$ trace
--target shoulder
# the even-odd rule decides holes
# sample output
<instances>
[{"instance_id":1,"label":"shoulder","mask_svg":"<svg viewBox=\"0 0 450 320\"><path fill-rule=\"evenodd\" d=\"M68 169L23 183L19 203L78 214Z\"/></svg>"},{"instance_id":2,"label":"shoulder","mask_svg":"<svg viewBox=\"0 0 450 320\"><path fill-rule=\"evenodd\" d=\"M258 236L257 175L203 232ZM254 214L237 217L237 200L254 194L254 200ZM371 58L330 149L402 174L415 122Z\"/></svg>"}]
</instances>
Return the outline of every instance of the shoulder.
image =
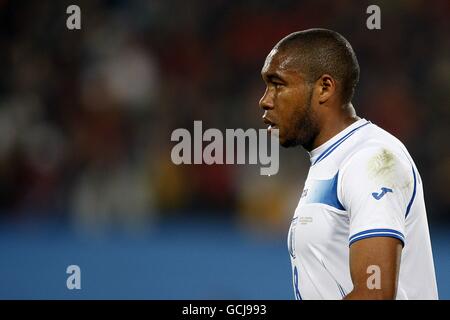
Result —
<instances>
[{"instance_id":1,"label":"shoulder","mask_svg":"<svg viewBox=\"0 0 450 320\"><path fill-rule=\"evenodd\" d=\"M345 171L350 165L353 169L362 167L372 173L384 171L389 171L397 167L406 167L411 168L412 164L412 160L406 148L401 141L391 134L374 124L370 124L365 131L360 134L354 141L341 160L340 169Z\"/></svg>"},{"instance_id":2,"label":"shoulder","mask_svg":"<svg viewBox=\"0 0 450 320\"><path fill-rule=\"evenodd\" d=\"M378 189L382 187L399 191L395 192L405 196L409 195L413 182L413 165L410 161L409 157L399 145L390 143L380 140L368 140L365 144L354 150L342 163L340 170L340 183L342 188L356 193L368 191L364 189Z\"/></svg>"}]
</instances>

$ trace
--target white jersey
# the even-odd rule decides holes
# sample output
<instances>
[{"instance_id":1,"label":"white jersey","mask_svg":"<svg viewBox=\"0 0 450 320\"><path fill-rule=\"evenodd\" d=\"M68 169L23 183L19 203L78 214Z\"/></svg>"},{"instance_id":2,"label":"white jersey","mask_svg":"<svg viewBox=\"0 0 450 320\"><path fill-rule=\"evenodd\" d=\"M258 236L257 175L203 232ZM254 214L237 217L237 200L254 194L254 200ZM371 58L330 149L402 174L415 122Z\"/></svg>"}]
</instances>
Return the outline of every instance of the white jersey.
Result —
<instances>
[{"instance_id":1,"label":"white jersey","mask_svg":"<svg viewBox=\"0 0 450 320\"><path fill-rule=\"evenodd\" d=\"M354 123L322 145L310 152L311 165L306 182L289 230L288 244L292 267L295 299L341 299L353 290L349 264L349 246L358 240L374 237L391 237L399 239L403 245L396 299L438 299L434 266L421 178L413 161L403 144L389 133L364 118Z\"/></svg>"}]
</instances>

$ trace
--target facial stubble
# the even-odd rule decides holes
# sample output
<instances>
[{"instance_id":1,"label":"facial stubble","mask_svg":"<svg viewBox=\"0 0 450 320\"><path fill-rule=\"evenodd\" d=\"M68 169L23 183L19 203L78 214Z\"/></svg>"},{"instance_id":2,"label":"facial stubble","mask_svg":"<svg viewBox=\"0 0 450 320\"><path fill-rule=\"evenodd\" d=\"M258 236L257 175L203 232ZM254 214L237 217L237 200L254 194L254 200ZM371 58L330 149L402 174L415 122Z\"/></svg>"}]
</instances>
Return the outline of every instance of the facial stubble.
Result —
<instances>
[{"instance_id":1,"label":"facial stubble","mask_svg":"<svg viewBox=\"0 0 450 320\"><path fill-rule=\"evenodd\" d=\"M287 148L302 145L306 150L311 151L313 147L314 141L318 133L318 125L316 117L313 111L312 104L312 99L313 89L309 88L308 97L306 105L302 108L296 108L294 113L292 117L294 122L292 127L293 127L292 137L287 137L285 141L282 144L282 146Z\"/></svg>"}]
</instances>

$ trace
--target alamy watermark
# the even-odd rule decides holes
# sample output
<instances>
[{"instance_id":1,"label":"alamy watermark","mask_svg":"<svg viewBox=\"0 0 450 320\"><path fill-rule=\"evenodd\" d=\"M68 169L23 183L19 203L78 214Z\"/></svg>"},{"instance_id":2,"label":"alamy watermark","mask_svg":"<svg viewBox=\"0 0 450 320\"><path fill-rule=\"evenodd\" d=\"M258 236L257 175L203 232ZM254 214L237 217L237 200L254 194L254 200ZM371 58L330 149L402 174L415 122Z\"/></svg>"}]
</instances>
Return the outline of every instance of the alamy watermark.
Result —
<instances>
[{"instance_id":1,"label":"alamy watermark","mask_svg":"<svg viewBox=\"0 0 450 320\"><path fill-rule=\"evenodd\" d=\"M204 163L209 165L214 164L246 164L246 158L248 158L248 164L258 164L258 160L261 165L260 170L260 175L275 175L279 169L279 152L278 129L272 129L269 135L267 129L256 130L251 128L244 131L243 129L225 129L225 136L219 129L213 128L208 129L203 132L202 121L194 121L194 132L193 139L189 130L183 128L179 128L173 131L170 140L179 142L172 148L171 155L172 162L177 165L184 164L200 164ZM270 136L270 155L268 148L268 136ZM209 142L204 148L203 147L203 142Z\"/></svg>"},{"instance_id":2,"label":"alamy watermark","mask_svg":"<svg viewBox=\"0 0 450 320\"><path fill-rule=\"evenodd\" d=\"M366 272L371 275L367 278L366 284L368 289L370 290L377 289L381 289L381 270L379 266L377 265L370 265L369 267L368 265Z\"/></svg>"},{"instance_id":3,"label":"alamy watermark","mask_svg":"<svg viewBox=\"0 0 450 320\"><path fill-rule=\"evenodd\" d=\"M370 30L376 30L374 29L380 30L381 28L381 10L379 6L377 5L371 5L367 7L366 12L366 13L371 15L366 19L366 27Z\"/></svg>"},{"instance_id":4,"label":"alamy watermark","mask_svg":"<svg viewBox=\"0 0 450 320\"><path fill-rule=\"evenodd\" d=\"M69 290L73 290L75 289L80 290L81 288L81 270L79 266L77 265L69 265L66 270L66 273L70 275L69 276L66 281L66 285Z\"/></svg>"},{"instance_id":5,"label":"alamy watermark","mask_svg":"<svg viewBox=\"0 0 450 320\"><path fill-rule=\"evenodd\" d=\"M66 24L67 29L72 30L80 30L81 28L81 10L79 6L77 5L71 5L67 7L66 12L67 14L71 14L67 17Z\"/></svg>"},{"instance_id":6,"label":"alamy watermark","mask_svg":"<svg viewBox=\"0 0 450 320\"><path fill-rule=\"evenodd\" d=\"M81 30L81 8L77 5L69 5L66 9L66 14L70 14L66 21L66 27L70 30ZM370 30L381 29L381 8L377 5L369 5L366 10L366 13L371 15L366 19L366 27Z\"/></svg>"}]
</instances>

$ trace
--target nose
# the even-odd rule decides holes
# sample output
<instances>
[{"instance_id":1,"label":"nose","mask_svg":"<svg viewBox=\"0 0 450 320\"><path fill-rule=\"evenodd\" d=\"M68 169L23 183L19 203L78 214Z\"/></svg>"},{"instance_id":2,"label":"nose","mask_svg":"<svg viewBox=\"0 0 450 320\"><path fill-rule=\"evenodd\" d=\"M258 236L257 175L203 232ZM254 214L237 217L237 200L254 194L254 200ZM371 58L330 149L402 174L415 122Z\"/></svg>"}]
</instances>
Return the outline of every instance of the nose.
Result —
<instances>
[{"instance_id":1,"label":"nose","mask_svg":"<svg viewBox=\"0 0 450 320\"><path fill-rule=\"evenodd\" d=\"M270 92L269 88L266 88L264 95L261 98L259 102L259 106L264 110L270 110L274 108L274 105L272 96Z\"/></svg>"}]
</instances>

